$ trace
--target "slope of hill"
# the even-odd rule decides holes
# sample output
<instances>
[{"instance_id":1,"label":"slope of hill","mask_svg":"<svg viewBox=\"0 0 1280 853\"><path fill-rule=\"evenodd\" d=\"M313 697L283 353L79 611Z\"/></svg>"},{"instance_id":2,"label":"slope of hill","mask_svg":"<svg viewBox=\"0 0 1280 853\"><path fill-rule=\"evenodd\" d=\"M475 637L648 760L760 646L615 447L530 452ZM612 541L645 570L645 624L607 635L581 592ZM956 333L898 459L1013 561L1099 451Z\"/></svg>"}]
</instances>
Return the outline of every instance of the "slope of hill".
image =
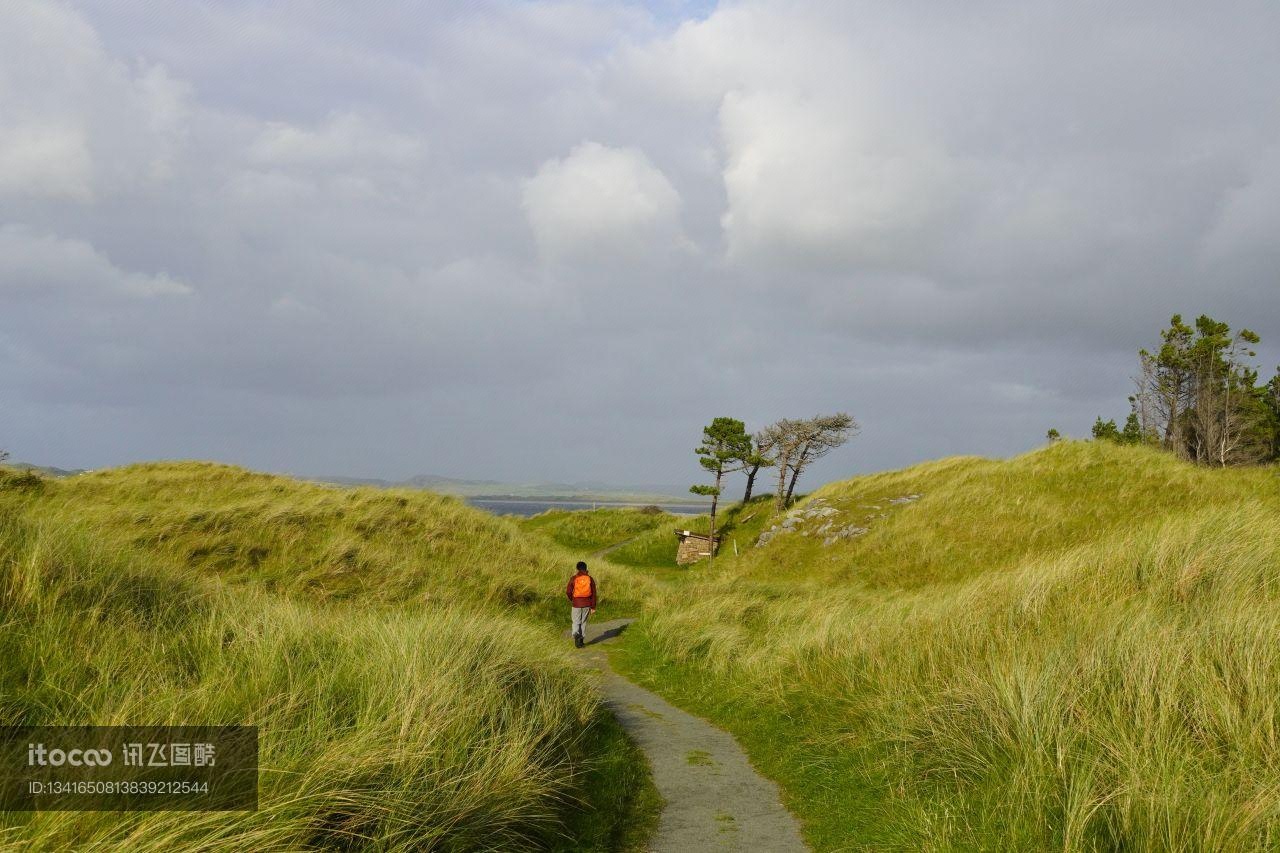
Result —
<instances>
[{"instance_id":1,"label":"slope of hill","mask_svg":"<svg viewBox=\"0 0 1280 853\"><path fill-rule=\"evenodd\" d=\"M630 639L623 665L634 676L739 734L762 770L780 780L818 850L876 846L892 849L1274 849L1280 841L1280 795L1273 783L1280 760L1280 495L1275 469L1207 471L1155 452L1100 443L1064 443L1005 462L957 458L827 486L786 516L761 524L768 543L694 571L660 600Z\"/></svg>"},{"instance_id":2,"label":"slope of hill","mask_svg":"<svg viewBox=\"0 0 1280 853\"><path fill-rule=\"evenodd\" d=\"M1167 453L1141 448L1124 448L1111 443L1065 442L1005 462L964 456L831 484L812 494L789 515L797 517L795 525L752 552L742 568L762 578L780 578L797 565L819 582L848 581L878 588L915 588L934 583L963 580L988 571L1018 566L1027 556L1044 554L1094 540L1139 522L1187 515L1218 505L1257 501L1280 507L1280 478L1273 469L1206 469L1186 465ZM806 508L818 508L813 517L804 518Z\"/></svg>"},{"instance_id":3,"label":"slope of hill","mask_svg":"<svg viewBox=\"0 0 1280 853\"><path fill-rule=\"evenodd\" d=\"M579 552L594 552L637 537L645 533L658 530L670 531L679 517L655 509L609 508L590 510L550 510L522 519L518 523L522 530L543 537L565 548L574 549Z\"/></svg>"},{"instance_id":4,"label":"slope of hill","mask_svg":"<svg viewBox=\"0 0 1280 853\"><path fill-rule=\"evenodd\" d=\"M0 674L0 724L248 723L261 730L260 811L251 813L45 812L0 820L0 849L93 847L139 850L350 849L630 849L640 843L656 809L643 762L541 616L560 595L568 557L550 545L527 541L512 525L447 498L428 494L336 489L214 465L186 463L136 466L59 481L0 469ZM618 577L612 583L621 602L628 582Z\"/></svg>"},{"instance_id":5,"label":"slope of hill","mask_svg":"<svg viewBox=\"0 0 1280 853\"><path fill-rule=\"evenodd\" d=\"M469 604L548 609L560 604L559 590L575 556L523 535L514 524L468 506L459 499L423 491L327 487L210 462L147 463L94 472L52 483L35 498L41 517L93 530L94 535L118 545L142 549L233 581L251 581L265 588L327 599L357 599L362 603ZM644 581L601 567L616 606L635 607L644 595L635 585Z\"/></svg>"}]
</instances>

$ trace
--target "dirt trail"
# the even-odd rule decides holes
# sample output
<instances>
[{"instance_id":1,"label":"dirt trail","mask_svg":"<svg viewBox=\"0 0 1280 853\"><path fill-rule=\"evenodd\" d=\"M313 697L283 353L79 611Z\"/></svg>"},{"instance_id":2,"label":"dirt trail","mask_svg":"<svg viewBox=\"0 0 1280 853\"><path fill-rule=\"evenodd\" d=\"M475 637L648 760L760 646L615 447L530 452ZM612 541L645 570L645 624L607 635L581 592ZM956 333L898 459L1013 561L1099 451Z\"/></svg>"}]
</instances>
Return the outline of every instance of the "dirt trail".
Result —
<instances>
[{"instance_id":1,"label":"dirt trail","mask_svg":"<svg viewBox=\"0 0 1280 853\"><path fill-rule=\"evenodd\" d=\"M600 644L619 635L632 620L622 619L587 625L587 648L577 652L583 662L603 672L602 688L606 704L648 758L652 768L655 786L667 802L649 849L657 853L694 853L698 851L767 851L773 853L807 850L794 817L782 806L777 786L754 771L741 747L730 734L667 703L661 698L614 673Z\"/></svg>"}]
</instances>

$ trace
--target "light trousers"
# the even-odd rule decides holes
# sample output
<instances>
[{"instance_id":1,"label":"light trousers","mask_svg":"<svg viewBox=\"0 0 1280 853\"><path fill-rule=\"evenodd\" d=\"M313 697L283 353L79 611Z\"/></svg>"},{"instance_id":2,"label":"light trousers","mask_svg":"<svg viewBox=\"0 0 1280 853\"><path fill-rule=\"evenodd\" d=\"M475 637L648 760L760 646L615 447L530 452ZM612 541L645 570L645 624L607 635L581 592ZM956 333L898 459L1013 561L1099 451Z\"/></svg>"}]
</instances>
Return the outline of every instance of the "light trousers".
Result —
<instances>
[{"instance_id":1,"label":"light trousers","mask_svg":"<svg viewBox=\"0 0 1280 853\"><path fill-rule=\"evenodd\" d=\"M572 632L574 635L585 636L585 627L591 611L590 607L571 607Z\"/></svg>"}]
</instances>

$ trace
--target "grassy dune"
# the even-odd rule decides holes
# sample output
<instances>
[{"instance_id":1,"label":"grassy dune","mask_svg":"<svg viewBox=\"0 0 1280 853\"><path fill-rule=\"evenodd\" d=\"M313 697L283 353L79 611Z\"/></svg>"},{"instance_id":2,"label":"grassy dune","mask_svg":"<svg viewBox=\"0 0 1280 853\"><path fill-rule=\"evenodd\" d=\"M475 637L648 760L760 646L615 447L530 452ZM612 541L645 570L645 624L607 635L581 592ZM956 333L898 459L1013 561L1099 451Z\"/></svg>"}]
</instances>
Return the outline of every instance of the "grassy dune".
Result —
<instances>
[{"instance_id":1,"label":"grassy dune","mask_svg":"<svg viewBox=\"0 0 1280 853\"><path fill-rule=\"evenodd\" d=\"M634 674L739 733L761 768L781 781L818 849L1254 849L1280 846L1280 491L1275 470L1209 471L1148 451L1103 444L1061 444L1010 461L948 460L826 487L806 505L838 507L837 521L864 524L870 532L825 546L819 536L788 533L736 560L727 556L672 590L632 640L624 663ZM915 502L891 504L888 499L919 493Z\"/></svg>"},{"instance_id":2,"label":"grassy dune","mask_svg":"<svg viewBox=\"0 0 1280 853\"><path fill-rule=\"evenodd\" d=\"M981 573L1020 565L1026 558L1098 539L1118 531L1123 535L1153 518L1187 515L1213 506L1261 501L1274 508L1280 505L1280 479L1273 469L1210 469L1193 467L1159 451L1100 443L1063 443L1007 461L958 457L828 485L809 497L809 502L822 499L841 512L840 518L868 527L868 533L834 548L822 548L819 538L789 537L752 552L741 569L761 578L780 579L799 569L821 582L844 581L874 588L913 588L969 578ZM919 494L918 502L894 505L892 499Z\"/></svg>"},{"instance_id":3,"label":"grassy dune","mask_svg":"<svg viewBox=\"0 0 1280 853\"><path fill-rule=\"evenodd\" d=\"M566 572L563 554L523 540L510 525L448 499L420 494L328 489L215 465L139 466L57 482L0 473L0 715L4 724L245 723L261 726L261 799L258 813L50 813L6 815L0 823L0 845L14 850L99 846L132 850L370 848L385 850L629 849L639 844L658 807L641 758L603 709L583 672L569 664L558 636L536 618L555 596Z\"/></svg>"},{"instance_id":4,"label":"grassy dune","mask_svg":"<svg viewBox=\"0 0 1280 853\"><path fill-rule=\"evenodd\" d=\"M666 512L632 508L605 508L592 510L548 510L519 522L522 530L544 537L564 548L587 553L593 552L652 531L671 531L678 517Z\"/></svg>"},{"instance_id":5,"label":"grassy dune","mask_svg":"<svg viewBox=\"0 0 1280 853\"><path fill-rule=\"evenodd\" d=\"M562 586L578 556L548 542L523 535L515 523L472 508L459 499L423 491L332 487L205 462L147 463L101 471L51 483L33 501L42 516L90 531L99 540L144 551L234 582L251 582L265 589L322 600L357 601L361 604L465 605L472 608L509 607L560 617ZM605 564L597 569L614 609L636 609L649 594L644 580Z\"/></svg>"}]
</instances>

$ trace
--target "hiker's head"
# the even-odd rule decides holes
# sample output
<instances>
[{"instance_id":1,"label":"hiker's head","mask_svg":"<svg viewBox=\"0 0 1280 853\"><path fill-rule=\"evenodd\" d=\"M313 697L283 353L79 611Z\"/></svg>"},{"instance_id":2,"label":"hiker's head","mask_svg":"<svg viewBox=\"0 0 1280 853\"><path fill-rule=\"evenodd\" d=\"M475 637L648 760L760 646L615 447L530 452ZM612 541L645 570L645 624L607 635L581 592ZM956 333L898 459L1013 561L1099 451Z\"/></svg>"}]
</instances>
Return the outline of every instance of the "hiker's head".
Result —
<instances>
[{"instance_id":1,"label":"hiker's head","mask_svg":"<svg viewBox=\"0 0 1280 853\"><path fill-rule=\"evenodd\" d=\"M587 565L584 561L579 561L576 566L577 572L587 572Z\"/></svg>"}]
</instances>

